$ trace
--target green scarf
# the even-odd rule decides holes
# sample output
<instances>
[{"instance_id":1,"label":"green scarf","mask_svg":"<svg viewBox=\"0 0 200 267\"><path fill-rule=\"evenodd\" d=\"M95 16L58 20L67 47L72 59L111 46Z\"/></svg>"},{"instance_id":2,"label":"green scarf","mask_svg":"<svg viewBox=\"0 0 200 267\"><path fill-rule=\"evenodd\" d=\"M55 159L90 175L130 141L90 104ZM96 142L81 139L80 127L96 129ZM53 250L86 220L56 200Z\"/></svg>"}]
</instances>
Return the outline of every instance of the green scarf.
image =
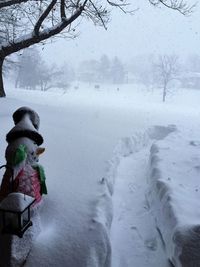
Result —
<instances>
[{"instance_id":1,"label":"green scarf","mask_svg":"<svg viewBox=\"0 0 200 267\"><path fill-rule=\"evenodd\" d=\"M46 178L43 166L39 164L32 166L39 174L40 183L41 187L40 194L41 192L41 196L43 194L47 194L47 189L46 184L45 182Z\"/></svg>"},{"instance_id":2,"label":"green scarf","mask_svg":"<svg viewBox=\"0 0 200 267\"><path fill-rule=\"evenodd\" d=\"M16 150L14 155L12 159L12 165L15 166L20 163L27 158L27 149L25 145L23 144L21 144Z\"/></svg>"}]
</instances>

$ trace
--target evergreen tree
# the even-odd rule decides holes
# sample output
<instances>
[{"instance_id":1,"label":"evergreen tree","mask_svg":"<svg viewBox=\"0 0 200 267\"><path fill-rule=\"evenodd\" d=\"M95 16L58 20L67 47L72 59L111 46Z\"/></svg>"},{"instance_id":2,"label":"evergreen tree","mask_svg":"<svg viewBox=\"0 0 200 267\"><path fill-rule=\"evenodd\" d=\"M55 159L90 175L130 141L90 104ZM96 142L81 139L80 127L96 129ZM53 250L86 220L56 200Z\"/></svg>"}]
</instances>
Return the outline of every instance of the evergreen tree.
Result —
<instances>
[{"instance_id":1,"label":"evergreen tree","mask_svg":"<svg viewBox=\"0 0 200 267\"><path fill-rule=\"evenodd\" d=\"M110 73L111 75L110 70L111 64L109 59L107 55L104 54L100 59L99 66L99 78L101 82L106 82L110 81Z\"/></svg>"},{"instance_id":2,"label":"evergreen tree","mask_svg":"<svg viewBox=\"0 0 200 267\"><path fill-rule=\"evenodd\" d=\"M37 86L40 86L41 89L44 90L44 86L49 77L48 73L48 69L41 57L40 53L39 52L34 46L23 51L23 53L19 58L19 65L17 77L16 82L16 87L18 87L28 89L36 89Z\"/></svg>"},{"instance_id":3,"label":"evergreen tree","mask_svg":"<svg viewBox=\"0 0 200 267\"><path fill-rule=\"evenodd\" d=\"M121 61L120 61L118 57L115 57L112 62L111 67L111 72L112 80L114 84L124 83L125 79L125 72L124 67Z\"/></svg>"}]
</instances>

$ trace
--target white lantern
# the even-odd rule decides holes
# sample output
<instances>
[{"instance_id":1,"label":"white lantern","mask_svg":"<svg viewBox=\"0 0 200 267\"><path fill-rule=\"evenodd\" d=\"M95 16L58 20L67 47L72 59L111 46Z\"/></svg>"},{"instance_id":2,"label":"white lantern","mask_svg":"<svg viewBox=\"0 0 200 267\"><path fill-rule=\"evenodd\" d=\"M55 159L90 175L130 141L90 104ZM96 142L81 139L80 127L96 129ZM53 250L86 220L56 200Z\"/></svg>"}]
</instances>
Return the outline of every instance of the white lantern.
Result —
<instances>
[{"instance_id":1,"label":"white lantern","mask_svg":"<svg viewBox=\"0 0 200 267\"><path fill-rule=\"evenodd\" d=\"M24 232L32 225L30 209L31 205L35 202L35 199L29 196L19 192L15 192L11 193L5 198L0 202L0 211L2 215L2 233L4 233L16 235L20 237L20 238L23 237Z\"/></svg>"}]
</instances>

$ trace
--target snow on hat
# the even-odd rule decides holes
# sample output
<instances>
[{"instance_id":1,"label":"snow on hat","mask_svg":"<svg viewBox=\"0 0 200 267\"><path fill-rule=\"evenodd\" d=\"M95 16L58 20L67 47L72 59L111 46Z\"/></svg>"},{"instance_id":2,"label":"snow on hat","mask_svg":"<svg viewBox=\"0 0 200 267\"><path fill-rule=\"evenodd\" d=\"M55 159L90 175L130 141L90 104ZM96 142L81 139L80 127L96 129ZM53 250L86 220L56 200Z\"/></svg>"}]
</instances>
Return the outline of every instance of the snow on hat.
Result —
<instances>
[{"instance_id":1,"label":"snow on hat","mask_svg":"<svg viewBox=\"0 0 200 267\"><path fill-rule=\"evenodd\" d=\"M39 129L40 119L38 114L33 110L28 107L22 107L18 109L13 113L13 118L15 125L19 122L20 122L23 117L25 114L29 114L30 119L33 125L37 130Z\"/></svg>"},{"instance_id":2,"label":"snow on hat","mask_svg":"<svg viewBox=\"0 0 200 267\"><path fill-rule=\"evenodd\" d=\"M43 137L38 133L37 129L39 126L39 117L37 113L32 110L28 108L27 109L27 113L25 108L24 107L20 110L19 108L13 115L13 120L14 118L15 125L9 132L6 137L6 142L10 143L17 139L22 137L26 137L34 141L37 145L41 145L43 142Z\"/></svg>"}]
</instances>

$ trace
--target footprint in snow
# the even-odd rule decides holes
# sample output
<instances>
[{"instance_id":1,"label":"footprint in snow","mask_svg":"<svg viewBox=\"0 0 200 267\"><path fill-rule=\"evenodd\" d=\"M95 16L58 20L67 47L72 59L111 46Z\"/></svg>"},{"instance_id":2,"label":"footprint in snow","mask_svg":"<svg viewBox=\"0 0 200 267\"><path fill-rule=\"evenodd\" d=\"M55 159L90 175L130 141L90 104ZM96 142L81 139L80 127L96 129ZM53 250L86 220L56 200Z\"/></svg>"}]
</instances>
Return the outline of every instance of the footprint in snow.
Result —
<instances>
[{"instance_id":1,"label":"footprint in snow","mask_svg":"<svg viewBox=\"0 0 200 267\"><path fill-rule=\"evenodd\" d=\"M155 251L157 248L157 242L156 238L151 238L153 239L149 239L145 240L145 246L150 250Z\"/></svg>"},{"instance_id":2,"label":"footprint in snow","mask_svg":"<svg viewBox=\"0 0 200 267\"><path fill-rule=\"evenodd\" d=\"M135 184L131 183L129 183L128 188L129 186L129 190L132 194L133 193L136 191L137 187Z\"/></svg>"}]
</instances>

